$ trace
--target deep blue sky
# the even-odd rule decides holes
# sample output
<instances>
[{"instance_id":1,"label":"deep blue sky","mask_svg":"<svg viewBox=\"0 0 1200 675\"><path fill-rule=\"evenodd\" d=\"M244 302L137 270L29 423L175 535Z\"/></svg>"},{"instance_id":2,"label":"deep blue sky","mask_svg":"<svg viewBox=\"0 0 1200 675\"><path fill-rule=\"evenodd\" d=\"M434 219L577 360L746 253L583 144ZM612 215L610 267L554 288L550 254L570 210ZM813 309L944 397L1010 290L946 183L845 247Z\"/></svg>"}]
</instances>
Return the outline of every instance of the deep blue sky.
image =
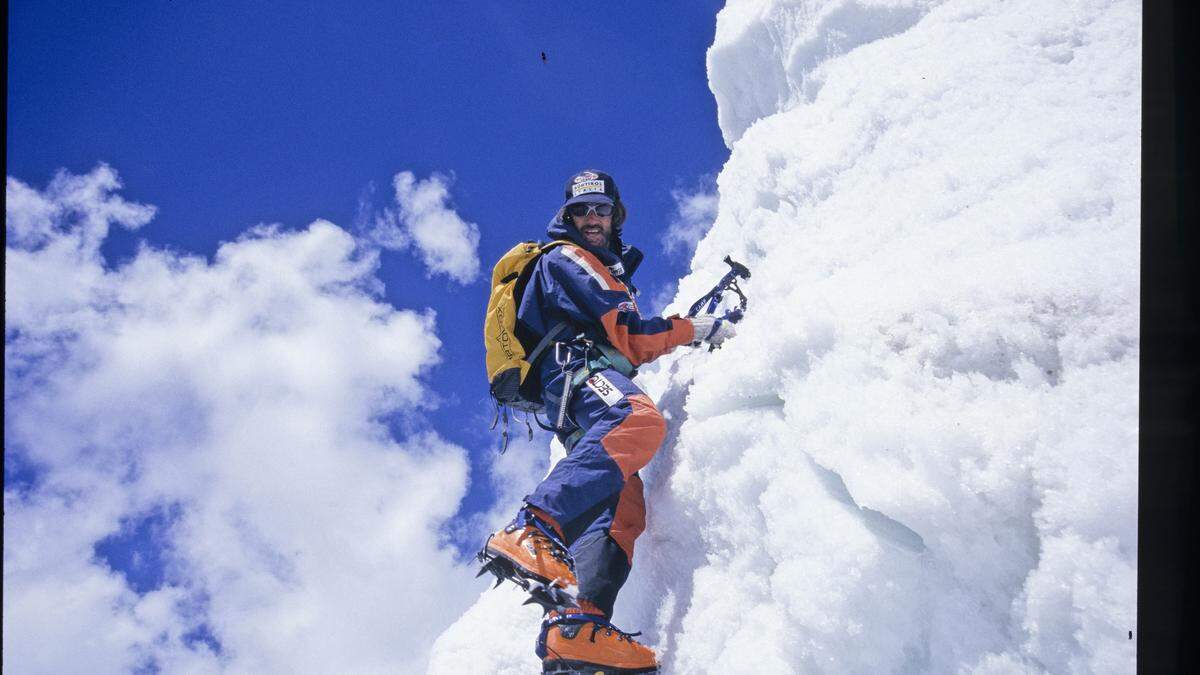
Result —
<instances>
[{"instance_id":1,"label":"deep blue sky","mask_svg":"<svg viewBox=\"0 0 1200 675\"><path fill-rule=\"evenodd\" d=\"M483 275L465 288L440 277L427 281L420 261L408 253L384 252L381 273L388 300L399 307L436 309L444 360L429 380L442 402L427 424L472 453L473 485L463 513L484 509L492 498L480 460L490 449L481 331L490 264L517 240L541 237L570 173L588 166L613 174L630 211L625 238L646 250L649 258L636 279L648 295L686 272L686 259L665 257L659 239L674 211L671 189L694 187L702 176L715 174L727 158L705 74L705 52L713 37L718 1L577 3L569 2L205 2L198 0L155 0L148 2L15 2L9 8L7 174L41 188L59 167L82 174L103 160L121 172L124 197L159 206L157 218L137 233L115 232L105 250L112 263L129 257L140 240L210 257L220 243L263 221L297 229L320 217L351 229L361 195L373 184L376 207L392 202L391 177L403 169L426 179L434 171L453 175L452 204L462 218L480 225Z\"/></svg>"}]
</instances>

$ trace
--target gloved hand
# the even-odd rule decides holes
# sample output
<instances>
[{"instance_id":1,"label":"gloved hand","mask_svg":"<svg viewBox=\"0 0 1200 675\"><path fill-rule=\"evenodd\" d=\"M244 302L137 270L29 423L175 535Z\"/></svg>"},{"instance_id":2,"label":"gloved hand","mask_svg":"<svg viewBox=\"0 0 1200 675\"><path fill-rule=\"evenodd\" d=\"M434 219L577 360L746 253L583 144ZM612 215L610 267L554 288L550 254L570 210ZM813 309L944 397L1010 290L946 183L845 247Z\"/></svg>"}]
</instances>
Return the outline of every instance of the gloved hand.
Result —
<instances>
[{"instance_id":1,"label":"gloved hand","mask_svg":"<svg viewBox=\"0 0 1200 675\"><path fill-rule=\"evenodd\" d=\"M692 345L698 345L701 340L716 346L736 334L736 330L731 322L719 319L712 315L702 315L690 318L694 328L694 333L696 340Z\"/></svg>"}]
</instances>

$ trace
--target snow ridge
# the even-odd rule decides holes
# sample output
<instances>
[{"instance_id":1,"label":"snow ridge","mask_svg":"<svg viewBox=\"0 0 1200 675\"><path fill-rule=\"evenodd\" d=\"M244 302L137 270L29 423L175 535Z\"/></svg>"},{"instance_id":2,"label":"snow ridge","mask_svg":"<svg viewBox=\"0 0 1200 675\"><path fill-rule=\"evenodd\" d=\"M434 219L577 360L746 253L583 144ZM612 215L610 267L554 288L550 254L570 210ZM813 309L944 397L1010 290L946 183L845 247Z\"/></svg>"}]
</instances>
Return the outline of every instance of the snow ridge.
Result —
<instances>
[{"instance_id":1,"label":"snow ridge","mask_svg":"<svg viewBox=\"0 0 1200 675\"><path fill-rule=\"evenodd\" d=\"M742 0L722 9L708 67L731 157L717 179L719 210L669 311L681 311L720 277L726 253L751 267L749 312L736 337L716 352L683 349L638 378L669 419L670 436L644 474L649 521L613 620L657 648L667 673L1132 672L1135 663L1137 538L1137 406L1139 279L1140 5L1130 0L1085 0L1065 6L1031 0L912 2ZM430 672L535 672L536 613L514 612L497 591L486 595L435 643ZM479 636L482 626L519 642L501 647Z\"/></svg>"},{"instance_id":2,"label":"snow ridge","mask_svg":"<svg viewBox=\"0 0 1200 675\"><path fill-rule=\"evenodd\" d=\"M730 148L755 121L790 108L803 99L811 101L819 90L820 80L809 77L820 63L864 44L903 32L916 23L938 0L803 0L798 2L752 2L730 3L719 13L715 41L706 58L710 85L718 104L718 119L726 145Z\"/></svg>"}]
</instances>

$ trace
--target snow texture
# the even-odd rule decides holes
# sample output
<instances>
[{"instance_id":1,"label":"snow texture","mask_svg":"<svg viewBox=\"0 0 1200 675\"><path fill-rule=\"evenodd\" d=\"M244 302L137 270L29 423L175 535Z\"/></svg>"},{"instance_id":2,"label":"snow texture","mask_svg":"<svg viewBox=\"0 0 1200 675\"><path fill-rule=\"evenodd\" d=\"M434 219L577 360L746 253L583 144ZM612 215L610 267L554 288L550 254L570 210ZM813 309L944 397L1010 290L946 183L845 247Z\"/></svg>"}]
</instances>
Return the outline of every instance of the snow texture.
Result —
<instances>
[{"instance_id":1,"label":"snow texture","mask_svg":"<svg viewBox=\"0 0 1200 675\"><path fill-rule=\"evenodd\" d=\"M681 311L720 277L726 253L750 266L750 310L736 337L719 351L681 350L639 378L669 419L669 438L646 471L649 522L614 620L656 648L668 673L1134 672L1135 660L1137 540L1137 418L1139 282L1140 4L1132 1L832 1L735 0L720 13L707 67L730 157L718 178L719 208L669 311ZM520 610L511 591L488 591L433 647L430 672L536 672L537 613Z\"/></svg>"}]
</instances>

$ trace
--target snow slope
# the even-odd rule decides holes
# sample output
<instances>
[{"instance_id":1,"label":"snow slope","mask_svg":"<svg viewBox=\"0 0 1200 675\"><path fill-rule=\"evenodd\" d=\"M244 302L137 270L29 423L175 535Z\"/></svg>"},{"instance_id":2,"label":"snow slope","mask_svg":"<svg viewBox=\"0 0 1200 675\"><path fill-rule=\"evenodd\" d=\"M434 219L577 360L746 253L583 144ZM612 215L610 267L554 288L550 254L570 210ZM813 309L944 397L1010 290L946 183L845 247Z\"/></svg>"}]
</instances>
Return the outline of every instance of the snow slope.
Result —
<instances>
[{"instance_id":1,"label":"snow slope","mask_svg":"<svg viewBox=\"0 0 1200 675\"><path fill-rule=\"evenodd\" d=\"M679 311L716 281L727 253L752 268L750 311L737 337L717 352L677 351L639 379L671 420L671 436L646 472L649 522L614 620L657 648L669 673L1132 672L1135 668L1137 441L1139 266L1140 4L1135 2L732 0L720 14L707 65L730 158L717 180L720 208L671 309ZM433 647L430 672L537 673L532 649L539 616L508 589L487 592Z\"/></svg>"}]
</instances>

